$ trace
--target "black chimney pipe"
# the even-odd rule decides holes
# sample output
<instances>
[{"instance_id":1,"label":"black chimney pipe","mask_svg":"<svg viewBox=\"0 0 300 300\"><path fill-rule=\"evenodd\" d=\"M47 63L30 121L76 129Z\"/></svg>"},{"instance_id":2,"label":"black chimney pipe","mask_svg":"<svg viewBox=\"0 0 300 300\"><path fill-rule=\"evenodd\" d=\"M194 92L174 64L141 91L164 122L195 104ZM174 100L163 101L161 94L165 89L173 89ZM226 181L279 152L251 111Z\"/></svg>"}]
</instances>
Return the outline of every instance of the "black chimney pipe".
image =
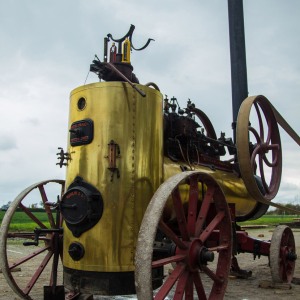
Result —
<instances>
[{"instance_id":1,"label":"black chimney pipe","mask_svg":"<svg viewBox=\"0 0 300 300\"><path fill-rule=\"evenodd\" d=\"M244 99L248 96L247 73L246 61L245 38L244 27L243 4L243 0L228 0L229 31L230 43L231 71L232 100L233 121L232 125L233 131L234 142L236 142L236 127L237 117L240 106Z\"/></svg>"}]
</instances>

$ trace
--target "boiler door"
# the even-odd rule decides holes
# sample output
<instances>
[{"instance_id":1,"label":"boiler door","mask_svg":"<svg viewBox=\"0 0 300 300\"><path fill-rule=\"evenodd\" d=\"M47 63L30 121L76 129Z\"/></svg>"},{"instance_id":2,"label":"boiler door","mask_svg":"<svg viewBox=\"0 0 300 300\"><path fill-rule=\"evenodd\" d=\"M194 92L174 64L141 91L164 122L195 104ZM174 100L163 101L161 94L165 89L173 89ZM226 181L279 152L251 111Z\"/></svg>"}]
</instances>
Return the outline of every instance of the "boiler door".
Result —
<instances>
[{"instance_id":1,"label":"boiler door","mask_svg":"<svg viewBox=\"0 0 300 300\"><path fill-rule=\"evenodd\" d=\"M79 237L82 233L93 227L100 219L102 215L103 211L103 200L100 193L96 188L91 185L87 183L79 177L77 177L63 196L60 205L61 212L68 227L72 232L75 237Z\"/></svg>"}]
</instances>

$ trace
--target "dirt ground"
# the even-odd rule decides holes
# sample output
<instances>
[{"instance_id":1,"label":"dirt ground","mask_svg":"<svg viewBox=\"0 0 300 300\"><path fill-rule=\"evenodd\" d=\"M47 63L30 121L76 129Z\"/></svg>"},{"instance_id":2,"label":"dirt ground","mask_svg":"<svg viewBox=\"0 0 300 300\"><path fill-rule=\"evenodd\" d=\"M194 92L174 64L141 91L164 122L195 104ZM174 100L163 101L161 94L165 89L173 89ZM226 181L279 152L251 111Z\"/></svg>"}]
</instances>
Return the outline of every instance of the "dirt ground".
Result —
<instances>
[{"instance_id":1,"label":"dirt ground","mask_svg":"<svg viewBox=\"0 0 300 300\"><path fill-rule=\"evenodd\" d=\"M224 300L258 300L262 299L283 300L281 299L290 300L299 299L300 291L300 284L296 284L292 283L290 289L282 288L258 287L262 284L267 285L268 281L271 281L271 275L267 257L262 257L259 259L253 260L253 254L239 254L237 257L241 268L252 272L252 277L247 279L240 279L230 276ZM0 300L20 300L11 290L2 274L0 274ZM251 229L247 230L250 236L260 239L266 240L270 240L272 235L272 229L268 228L269 229ZM42 277L36 285L36 287L30 295L35 300L43 300L43 290L42 286L50 279ZM26 276L33 275L32 271L36 269L32 261L26 272L18 272L17 276L21 281L26 281ZM134 295L125 297L118 296L116 297L102 297L98 296L94 299L105 300L137 299ZM300 229L293 229L295 238L298 256L300 257ZM300 258L296 262L296 266L294 276L295 281L300 281ZM62 271L60 268L59 273L59 277L62 278ZM18 252L17 247L11 253ZM50 271L47 273L49 278Z\"/></svg>"},{"instance_id":2,"label":"dirt ground","mask_svg":"<svg viewBox=\"0 0 300 300\"><path fill-rule=\"evenodd\" d=\"M253 254L240 254L237 256L240 268L247 270L252 271L252 277L248 279L242 279L230 278L225 295L224 299L231 300L258 300L262 299L283 300L293 300L300 299L300 284L291 284L291 289L283 289L265 288L259 287L260 283L267 281L271 281L271 274L267 257L262 257L259 259L253 260ZM273 230L269 229L252 229L246 231L250 234L248 235L258 239L270 240L272 236ZM296 245L298 257L300 257L300 229L293 229ZM300 258L296 262L294 277L295 281L300 278ZM263 235L263 237L259 236Z\"/></svg>"}]
</instances>

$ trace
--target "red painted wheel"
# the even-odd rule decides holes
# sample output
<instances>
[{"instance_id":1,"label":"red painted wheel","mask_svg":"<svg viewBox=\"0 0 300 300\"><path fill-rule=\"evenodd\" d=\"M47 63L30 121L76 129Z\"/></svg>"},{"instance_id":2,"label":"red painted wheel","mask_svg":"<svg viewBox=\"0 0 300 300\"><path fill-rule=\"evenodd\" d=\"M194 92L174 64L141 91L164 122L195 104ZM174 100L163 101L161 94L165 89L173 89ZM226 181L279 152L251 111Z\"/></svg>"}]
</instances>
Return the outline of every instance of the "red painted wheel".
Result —
<instances>
[{"instance_id":1,"label":"red painted wheel","mask_svg":"<svg viewBox=\"0 0 300 300\"><path fill-rule=\"evenodd\" d=\"M243 101L239 111L237 122L236 140L237 148L238 160L242 177L249 193L256 199L261 199L269 201L275 197L278 191L280 184L282 169L282 152L280 136L277 122L271 105L267 99L263 96L256 96L254 97L249 97ZM263 188L259 187L254 175L256 175L260 177Z\"/></svg>"},{"instance_id":2,"label":"red painted wheel","mask_svg":"<svg viewBox=\"0 0 300 300\"><path fill-rule=\"evenodd\" d=\"M148 300L153 299L184 299L194 299L194 295L200 299L223 299L227 283L231 261L232 233L230 212L224 195L218 183L208 174L190 171L178 174L170 178L162 184L154 195L146 211L141 225L137 244L135 269L136 287L138 299ZM155 260L151 259L156 256L154 247L158 232L162 233L174 250L169 256ZM161 287L153 293L151 276L152 268L167 267L172 264L176 267L166 276Z\"/></svg>"},{"instance_id":3,"label":"red painted wheel","mask_svg":"<svg viewBox=\"0 0 300 300\"><path fill-rule=\"evenodd\" d=\"M270 265L272 278L274 282L279 283L285 282L290 284L293 278L295 266L295 262L297 257L296 252L294 236L292 231L290 227L283 225L279 225L281 226L277 226L273 233L271 241L270 250Z\"/></svg>"},{"instance_id":4,"label":"red painted wheel","mask_svg":"<svg viewBox=\"0 0 300 300\"><path fill-rule=\"evenodd\" d=\"M47 180L32 185L19 194L11 204L2 221L0 232L0 261L2 272L6 279L9 285L16 294L23 299L40 299L42 285L49 285L53 287L57 287L57 271L59 258L62 248L62 234L61 227L62 219L56 214L56 210L51 210L49 205L45 202L55 202L58 195L60 196L64 190L64 180ZM34 212L29 209L35 204L39 204L43 206L43 211L39 212ZM22 227L24 224L28 227L33 227L28 231L23 231ZM33 232L41 229L38 236ZM37 284L38 282L43 284ZM39 294L39 296L34 295Z\"/></svg>"}]
</instances>

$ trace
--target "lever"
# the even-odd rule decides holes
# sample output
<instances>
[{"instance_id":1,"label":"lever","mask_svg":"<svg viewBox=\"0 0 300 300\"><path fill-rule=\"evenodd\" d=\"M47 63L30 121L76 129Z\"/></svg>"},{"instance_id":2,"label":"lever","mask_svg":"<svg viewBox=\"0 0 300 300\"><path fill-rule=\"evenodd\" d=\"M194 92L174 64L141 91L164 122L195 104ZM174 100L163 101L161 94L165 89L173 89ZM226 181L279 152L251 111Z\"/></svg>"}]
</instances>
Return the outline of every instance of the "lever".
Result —
<instances>
[{"instance_id":1,"label":"lever","mask_svg":"<svg viewBox=\"0 0 300 300\"><path fill-rule=\"evenodd\" d=\"M121 77L133 87L142 97L146 97L146 94L141 90L134 85L136 84L134 84L121 72L115 67L112 63L108 62L108 65Z\"/></svg>"}]
</instances>

